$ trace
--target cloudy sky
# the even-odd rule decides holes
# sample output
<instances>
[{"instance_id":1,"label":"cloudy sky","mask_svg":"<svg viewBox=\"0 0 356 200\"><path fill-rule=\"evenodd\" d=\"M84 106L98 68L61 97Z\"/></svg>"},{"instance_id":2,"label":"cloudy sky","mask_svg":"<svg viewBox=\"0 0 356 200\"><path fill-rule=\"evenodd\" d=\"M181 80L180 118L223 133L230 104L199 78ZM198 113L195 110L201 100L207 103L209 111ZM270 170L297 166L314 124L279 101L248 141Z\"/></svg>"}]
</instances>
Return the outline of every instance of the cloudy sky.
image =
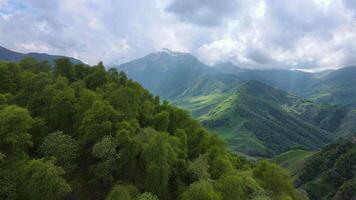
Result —
<instances>
[{"instance_id":1,"label":"cloudy sky","mask_svg":"<svg viewBox=\"0 0 356 200\"><path fill-rule=\"evenodd\" d=\"M0 0L0 45L21 52L42 52L72 56L94 65L101 60L108 64L115 64L125 62L164 48L168 48L177 51L190 52L207 64L212 64L227 61L231 61L243 67L264 68L294 68L310 70L317 70L327 68L335 68L348 65L356 64L356 0L213 0L59 0Z\"/></svg>"}]
</instances>

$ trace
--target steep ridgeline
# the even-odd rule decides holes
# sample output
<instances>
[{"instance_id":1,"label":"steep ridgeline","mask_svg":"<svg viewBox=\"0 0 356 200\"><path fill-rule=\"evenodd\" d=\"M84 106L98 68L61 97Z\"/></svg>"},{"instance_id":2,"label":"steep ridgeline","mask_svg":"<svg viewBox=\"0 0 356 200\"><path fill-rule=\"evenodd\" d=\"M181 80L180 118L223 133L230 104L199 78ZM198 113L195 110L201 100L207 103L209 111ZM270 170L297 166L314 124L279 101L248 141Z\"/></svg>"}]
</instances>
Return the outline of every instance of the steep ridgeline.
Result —
<instances>
[{"instance_id":1,"label":"steep ridgeline","mask_svg":"<svg viewBox=\"0 0 356 200\"><path fill-rule=\"evenodd\" d=\"M352 200L356 198L356 135L346 140L341 140L329 145L322 149L322 151L306 159L304 166L300 171L298 177L295 181L296 186L306 190L311 200L327 199L340 200Z\"/></svg>"},{"instance_id":2,"label":"steep ridgeline","mask_svg":"<svg viewBox=\"0 0 356 200\"><path fill-rule=\"evenodd\" d=\"M167 50L163 50L119 66L118 69L125 71L129 77L139 82L145 87L164 98L170 100L174 100L188 89L199 83L207 75L214 75L218 74L227 75L233 75L241 81L256 80L291 93L314 101L320 103L336 104L344 106L356 108L356 67L347 67L336 70L329 70L317 73L309 73L300 71L292 70L270 69L266 70L246 69L236 66L230 62L217 64L213 67L208 66L199 61L191 54L174 52ZM236 85L229 85L234 88Z\"/></svg>"},{"instance_id":3,"label":"steep ridgeline","mask_svg":"<svg viewBox=\"0 0 356 200\"><path fill-rule=\"evenodd\" d=\"M257 81L249 81L240 87L238 91L225 98L225 100L218 104L203 115L198 117L208 129L215 131L224 138L232 149L252 155L259 156L270 156L278 154L297 147L303 148L311 150L316 150L332 140L331 139L336 137L336 133L340 128L342 121L348 113L349 109L344 109L336 106L320 105L314 103L273 88Z\"/></svg>"},{"instance_id":4,"label":"steep ridgeline","mask_svg":"<svg viewBox=\"0 0 356 200\"><path fill-rule=\"evenodd\" d=\"M51 55L43 53L26 53L26 54L15 52L0 46L0 60L6 61L10 61L17 62L27 57L29 57L35 59L39 61L46 61L52 64L53 64L53 61L60 58L63 58L63 56L55 55ZM72 63L75 64L81 64L83 63L79 60L73 58L69 58Z\"/></svg>"},{"instance_id":5,"label":"steep ridgeline","mask_svg":"<svg viewBox=\"0 0 356 200\"><path fill-rule=\"evenodd\" d=\"M170 105L165 102L161 103L159 96L154 96L136 82L129 80L125 74L114 69L106 70L102 63L94 66L74 65L66 57L54 62L54 66L50 67L40 62L27 59L18 63L8 62L0 62L0 199L19 199L23 200L48 199L58 200L63 199L93 200L97 199L116 200L120 199L133 200L226 200L244 199L287 200L302 200L306 199L293 186L288 174L278 166L265 161L253 163L228 150L222 140L210 133L197 121L192 119L187 112Z\"/></svg>"},{"instance_id":6,"label":"steep ridgeline","mask_svg":"<svg viewBox=\"0 0 356 200\"><path fill-rule=\"evenodd\" d=\"M299 71L281 70L244 70L244 71L235 73L241 80L257 80L278 88L312 100L316 102L323 103L336 104L356 108L356 66L351 67L347 67L336 70L330 70L318 73L308 73Z\"/></svg>"},{"instance_id":7,"label":"steep ridgeline","mask_svg":"<svg viewBox=\"0 0 356 200\"><path fill-rule=\"evenodd\" d=\"M118 70L123 70L131 78L135 80L154 93L166 99L171 99L183 93L188 88L205 75L215 73L214 69L205 65L199 61L193 56L187 53L182 53L174 52L166 49L162 51L150 54L142 58L118 66Z\"/></svg>"}]
</instances>

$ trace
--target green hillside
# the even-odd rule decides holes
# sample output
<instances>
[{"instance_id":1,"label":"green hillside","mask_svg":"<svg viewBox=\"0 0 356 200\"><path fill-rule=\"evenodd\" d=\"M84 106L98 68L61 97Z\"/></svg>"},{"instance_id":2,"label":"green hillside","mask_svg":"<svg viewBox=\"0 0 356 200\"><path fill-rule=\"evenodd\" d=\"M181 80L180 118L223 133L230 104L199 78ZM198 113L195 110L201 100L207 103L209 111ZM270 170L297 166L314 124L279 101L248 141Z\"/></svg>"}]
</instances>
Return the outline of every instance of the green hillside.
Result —
<instances>
[{"instance_id":1,"label":"green hillside","mask_svg":"<svg viewBox=\"0 0 356 200\"><path fill-rule=\"evenodd\" d=\"M212 68L203 64L189 54L166 51L151 54L143 58L124 64L119 67L128 73L128 76L138 81L155 93L179 107L188 110L193 117L203 122L203 125L224 139L232 150L255 156L273 156L297 147L301 147L311 150L316 150L337 137L344 137L356 130L355 118L356 114L348 108L352 104L339 101L336 93L330 90L335 87L353 93L354 72L352 67L343 69L314 74L297 71L283 70L253 70L237 68L231 63L220 64ZM324 100L312 96L326 93L326 91L330 92L333 101ZM268 85L288 91L306 98L310 98L320 103L298 97L273 88ZM348 99L347 101L354 102L350 95L342 95L339 99ZM336 105L322 104L322 102L331 103L339 103L345 107ZM348 73L343 80L344 73Z\"/></svg>"},{"instance_id":2,"label":"green hillside","mask_svg":"<svg viewBox=\"0 0 356 200\"><path fill-rule=\"evenodd\" d=\"M72 199L94 200L98 199L115 200L121 199L130 200L233 200L237 199L294 200L301 200L305 199L293 186L288 174L277 165L267 162L252 162L228 150L222 140L210 133L197 121L192 119L186 111L177 108L153 95L143 88L138 83L127 78L126 74L112 69L106 70L102 63L92 66L71 63L69 59L63 58L55 61L53 67L45 63L27 59L18 63L8 62L0 62L0 199L37 200L47 199L51 200Z\"/></svg>"},{"instance_id":3,"label":"green hillside","mask_svg":"<svg viewBox=\"0 0 356 200\"><path fill-rule=\"evenodd\" d=\"M320 104L294 96L256 81L249 81L245 84L236 84L235 89L227 90L217 90L209 94L205 92L201 95L195 91L194 95L187 95L180 97L173 101L174 104L190 111L192 115L202 121L204 125L212 131L215 132L226 141L231 149L237 151L256 156L268 156L275 155L296 147L302 147L311 150L316 150L336 137L348 134L355 130L355 125L354 120L356 116L354 112L350 109L334 105Z\"/></svg>"},{"instance_id":4,"label":"green hillside","mask_svg":"<svg viewBox=\"0 0 356 200\"><path fill-rule=\"evenodd\" d=\"M293 150L289 151L276 156L270 161L274 162L284 168L290 173L292 177L296 177L298 173L303 168L307 158L308 158L314 154L315 152L298 149Z\"/></svg>"},{"instance_id":5,"label":"green hillside","mask_svg":"<svg viewBox=\"0 0 356 200\"><path fill-rule=\"evenodd\" d=\"M304 166L298 174L297 178L295 181L295 185L307 191L312 200L324 199L343 200L356 198L356 135L346 140L338 141L325 147L318 153L308 158Z\"/></svg>"}]
</instances>

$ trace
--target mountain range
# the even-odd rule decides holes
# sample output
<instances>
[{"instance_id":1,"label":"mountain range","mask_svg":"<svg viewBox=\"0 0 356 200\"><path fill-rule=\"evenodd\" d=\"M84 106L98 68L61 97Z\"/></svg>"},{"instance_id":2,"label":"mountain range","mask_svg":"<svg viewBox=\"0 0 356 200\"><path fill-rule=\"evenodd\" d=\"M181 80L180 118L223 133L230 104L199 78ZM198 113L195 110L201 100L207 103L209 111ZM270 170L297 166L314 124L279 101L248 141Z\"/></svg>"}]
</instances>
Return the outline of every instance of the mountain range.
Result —
<instances>
[{"instance_id":1,"label":"mountain range","mask_svg":"<svg viewBox=\"0 0 356 200\"><path fill-rule=\"evenodd\" d=\"M204 64L190 54L164 50L118 66L118 69L126 72L130 78L138 81L145 87L181 108L187 109L192 115L203 123L206 127L225 139L231 149L250 155L267 157L279 154L294 148L301 148L311 150L316 150L329 143L336 138L351 134L356 130L355 120L356 92L356 67L350 67L318 73L308 73L300 71L270 69L266 70L246 69L240 68L231 63L222 63L212 67Z\"/></svg>"},{"instance_id":2,"label":"mountain range","mask_svg":"<svg viewBox=\"0 0 356 200\"><path fill-rule=\"evenodd\" d=\"M142 58L117 66L118 70L123 70L131 78L137 81L154 94L158 95L181 108L188 110L192 116L201 121L204 126L223 138L232 150L253 156L271 157L295 148L300 148L308 150L317 150L336 139L353 134L356 130L356 86L356 67L349 67L317 73L308 73L300 71L270 69L266 70L246 69L236 66L231 62L208 66L190 54L186 53L174 52L167 49L147 55ZM0 60L18 61L26 57L31 57L41 61L52 61L63 56L34 53L22 54L0 47ZM83 63L78 60L70 58L73 63Z\"/></svg>"},{"instance_id":3,"label":"mountain range","mask_svg":"<svg viewBox=\"0 0 356 200\"><path fill-rule=\"evenodd\" d=\"M27 57L33 58L39 61L46 61L50 63L59 58L65 57L63 56L55 55L51 55L44 53L23 53L15 52L0 46L0 60L6 61L10 61L17 62ZM74 58L68 57L73 64L76 64L83 63L83 62L79 60Z\"/></svg>"}]
</instances>

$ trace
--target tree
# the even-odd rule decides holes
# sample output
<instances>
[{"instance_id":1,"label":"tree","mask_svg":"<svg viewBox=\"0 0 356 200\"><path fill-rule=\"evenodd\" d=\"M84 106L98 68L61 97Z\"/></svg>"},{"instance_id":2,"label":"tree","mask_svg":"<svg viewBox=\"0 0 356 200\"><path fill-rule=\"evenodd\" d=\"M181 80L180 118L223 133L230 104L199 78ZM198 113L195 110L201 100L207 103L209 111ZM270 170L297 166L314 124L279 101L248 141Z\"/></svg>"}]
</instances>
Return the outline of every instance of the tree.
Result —
<instances>
[{"instance_id":1,"label":"tree","mask_svg":"<svg viewBox=\"0 0 356 200\"><path fill-rule=\"evenodd\" d=\"M93 146L92 151L92 155L100 161L92 167L96 181L94 181L105 187L108 186L112 187L111 186L114 179L115 173L118 169L118 165L117 161L119 157L119 155L116 150L118 145L116 141L115 142L115 138L109 135L110 136L104 136L102 140L98 143Z\"/></svg>"},{"instance_id":2,"label":"tree","mask_svg":"<svg viewBox=\"0 0 356 200\"><path fill-rule=\"evenodd\" d=\"M79 156L79 145L76 140L75 140L70 136L58 131L59 132L52 133L45 137L44 141L40 147L40 151L43 156L48 157L52 157L52 156L56 158L56 164L57 164L62 167L67 171L71 171L76 168L76 163Z\"/></svg>"},{"instance_id":3,"label":"tree","mask_svg":"<svg viewBox=\"0 0 356 200\"><path fill-rule=\"evenodd\" d=\"M50 160L38 159L40 160L32 160L25 164L20 171L21 171L21 180L19 184L19 199L29 200L36 199L52 199L54 200L61 199L67 195L71 190L70 186L66 182L62 177L65 173L63 169L54 165L54 161Z\"/></svg>"},{"instance_id":4,"label":"tree","mask_svg":"<svg viewBox=\"0 0 356 200\"><path fill-rule=\"evenodd\" d=\"M54 65L53 72L55 76L61 76L66 77L69 81L73 82L75 78L74 75L74 71L73 66L71 62L68 58L64 57L62 58L60 58L54 61Z\"/></svg>"},{"instance_id":5,"label":"tree","mask_svg":"<svg viewBox=\"0 0 356 200\"><path fill-rule=\"evenodd\" d=\"M176 154L172 148L169 144L168 139L168 134L156 132L149 140L147 144L144 146L143 155L147 164L146 173L145 188L149 191L161 198L164 196L167 191L167 186L169 178L171 167L176 161Z\"/></svg>"},{"instance_id":6,"label":"tree","mask_svg":"<svg viewBox=\"0 0 356 200\"><path fill-rule=\"evenodd\" d=\"M138 196L135 200L160 200L157 198L158 197L148 192L146 192Z\"/></svg>"},{"instance_id":7,"label":"tree","mask_svg":"<svg viewBox=\"0 0 356 200\"><path fill-rule=\"evenodd\" d=\"M141 105L140 102L140 93L143 91L135 90L134 88L126 87L121 87L117 89L112 91L109 91L108 98L112 106L117 110L123 113L125 119L133 119L138 118Z\"/></svg>"},{"instance_id":8,"label":"tree","mask_svg":"<svg viewBox=\"0 0 356 200\"><path fill-rule=\"evenodd\" d=\"M107 84L108 78L106 71L105 73L105 68L101 65L100 65L90 68L90 72L88 74L84 79L84 80L86 84L89 89L95 89L99 87L102 87L106 82Z\"/></svg>"},{"instance_id":9,"label":"tree","mask_svg":"<svg viewBox=\"0 0 356 200\"><path fill-rule=\"evenodd\" d=\"M16 183L13 176L8 172L4 171L3 170L2 172L0 168L0 199L7 200L9 200L16 199L17 195L16 188ZM0 163L1 165L1 161Z\"/></svg>"},{"instance_id":10,"label":"tree","mask_svg":"<svg viewBox=\"0 0 356 200\"><path fill-rule=\"evenodd\" d=\"M16 63L0 62L0 93L13 93L17 91L18 89L19 84L20 80L20 69Z\"/></svg>"},{"instance_id":11,"label":"tree","mask_svg":"<svg viewBox=\"0 0 356 200\"><path fill-rule=\"evenodd\" d=\"M114 109L108 102L102 101L95 101L89 110L85 113L83 118L81 122L80 129L79 142L87 148L91 148L92 145L101 139L104 135L114 135L116 132L118 123L122 115Z\"/></svg>"},{"instance_id":12,"label":"tree","mask_svg":"<svg viewBox=\"0 0 356 200\"><path fill-rule=\"evenodd\" d=\"M8 106L1 110L0 111L0 149L5 153L12 153L15 151L23 151L27 147L32 145L31 139L31 135L27 132L31 126L33 122L32 118L27 110L16 106Z\"/></svg>"},{"instance_id":13,"label":"tree","mask_svg":"<svg viewBox=\"0 0 356 200\"><path fill-rule=\"evenodd\" d=\"M76 111L76 102L75 93L73 89L68 87L65 87L55 95L52 99L50 103L49 110L49 115L48 124L52 131L56 131L58 130L63 131L69 134L74 134L73 122L74 120L74 115Z\"/></svg>"},{"instance_id":14,"label":"tree","mask_svg":"<svg viewBox=\"0 0 356 200\"><path fill-rule=\"evenodd\" d=\"M19 64L20 66L23 70L27 70L33 72L33 73L48 72L50 71L50 66L47 61L40 62L35 59L30 57L25 57L27 58L22 59Z\"/></svg>"},{"instance_id":15,"label":"tree","mask_svg":"<svg viewBox=\"0 0 356 200\"><path fill-rule=\"evenodd\" d=\"M281 168L278 165L269 163L266 161L261 161L253 170L253 175L258 182L262 187L265 190L271 193L274 197L285 196L289 196L293 198L294 198L295 192L295 191L287 173Z\"/></svg>"},{"instance_id":16,"label":"tree","mask_svg":"<svg viewBox=\"0 0 356 200\"><path fill-rule=\"evenodd\" d=\"M169 124L169 114L170 113L163 111L159 113L154 116L153 123L154 128L158 131L167 131Z\"/></svg>"},{"instance_id":17,"label":"tree","mask_svg":"<svg viewBox=\"0 0 356 200\"><path fill-rule=\"evenodd\" d=\"M132 185L126 185L118 184L120 185L115 185L110 192L106 198L106 200L131 200L135 199L132 197L136 196L138 192L137 188Z\"/></svg>"},{"instance_id":18,"label":"tree","mask_svg":"<svg viewBox=\"0 0 356 200\"><path fill-rule=\"evenodd\" d=\"M195 182L189 186L189 187L183 194L181 200L221 200L221 198L217 192L214 189L211 183L207 181L202 180L202 181Z\"/></svg>"},{"instance_id":19,"label":"tree","mask_svg":"<svg viewBox=\"0 0 356 200\"><path fill-rule=\"evenodd\" d=\"M200 155L200 156L193 161L194 162L189 163L187 170L189 174L191 179L194 181L202 180L206 180L210 179L209 168L209 163L207 157L207 155Z\"/></svg>"},{"instance_id":20,"label":"tree","mask_svg":"<svg viewBox=\"0 0 356 200\"><path fill-rule=\"evenodd\" d=\"M126 74L122 71L120 71L118 75L119 81L121 85L125 85L128 79Z\"/></svg>"},{"instance_id":21,"label":"tree","mask_svg":"<svg viewBox=\"0 0 356 200\"><path fill-rule=\"evenodd\" d=\"M222 177L218 180L217 181L215 185L216 190L220 193L224 200L236 200L234 199L245 200L252 199L257 196L262 197L262 195L265 196L264 191L257 183L252 177L251 175L244 173L240 173L236 174L230 174Z\"/></svg>"}]
</instances>

